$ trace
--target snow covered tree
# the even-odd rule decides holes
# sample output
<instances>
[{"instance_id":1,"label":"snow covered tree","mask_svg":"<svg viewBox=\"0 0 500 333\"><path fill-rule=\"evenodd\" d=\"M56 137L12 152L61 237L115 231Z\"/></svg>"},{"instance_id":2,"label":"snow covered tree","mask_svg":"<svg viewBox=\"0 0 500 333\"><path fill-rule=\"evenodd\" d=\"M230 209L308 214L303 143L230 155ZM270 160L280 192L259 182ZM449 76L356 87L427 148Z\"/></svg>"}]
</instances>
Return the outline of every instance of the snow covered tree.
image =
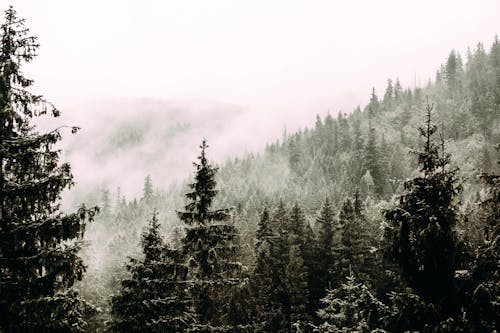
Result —
<instances>
[{"instance_id":1,"label":"snow covered tree","mask_svg":"<svg viewBox=\"0 0 500 333\"><path fill-rule=\"evenodd\" d=\"M185 292L186 286L187 269L180 251L168 248L160 234L160 225L155 212L147 228L142 234L141 243L144 257L140 259L131 258L127 266L130 276L121 281L121 288L120 293L112 298L112 313L113 317L110 327L113 332L181 332L188 328L190 323L194 322L195 316L190 310L190 302Z\"/></svg>"},{"instance_id":2,"label":"snow covered tree","mask_svg":"<svg viewBox=\"0 0 500 333\"><path fill-rule=\"evenodd\" d=\"M353 272L357 275L365 269L365 260L369 252L367 242L366 221L361 213L358 200L354 201L347 197L343 203L340 211L337 228L338 242L335 247L335 251L337 262L337 277L343 280L347 276Z\"/></svg>"},{"instance_id":3,"label":"snow covered tree","mask_svg":"<svg viewBox=\"0 0 500 333\"><path fill-rule=\"evenodd\" d=\"M383 196L386 180L382 166L381 156L379 148L377 144L377 139L375 131L370 122L369 126L369 130L366 143L364 157L364 171L370 171L370 174L373 179L375 193L379 196Z\"/></svg>"},{"instance_id":4,"label":"snow covered tree","mask_svg":"<svg viewBox=\"0 0 500 333\"><path fill-rule=\"evenodd\" d=\"M391 79L388 79L387 82L386 90L384 94L383 101L384 108L387 110L391 110L393 104L394 88Z\"/></svg>"},{"instance_id":5,"label":"snow covered tree","mask_svg":"<svg viewBox=\"0 0 500 333\"><path fill-rule=\"evenodd\" d=\"M256 234L256 248L258 249L263 242L266 241L270 241L270 240L273 236L273 232L271 224L269 212L267 208L268 207L265 207L258 224L258 228Z\"/></svg>"},{"instance_id":6,"label":"snow covered tree","mask_svg":"<svg viewBox=\"0 0 500 333\"><path fill-rule=\"evenodd\" d=\"M388 311L387 307L374 296L365 285L361 283L357 283L354 277L351 275L347 277L347 281L335 289L329 290L325 298L321 299L324 307L317 312L323 323L314 331L320 333L330 333L353 332L368 333L383 328L382 318L386 315Z\"/></svg>"},{"instance_id":7,"label":"snow covered tree","mask_svg":"<svg viewBox=\"0 0 500 333\"><path fill-rule=\"evenodd\" d=\"M300 245L296 244L292 244L289 250L289 258L285 273L287 290L289 297L289 316L288 320L290 325L289 332L304 332L305 328L312 321L307 312L309 300L308 287L308 269L304 263L303 256Z\"/></svg>"},{"instance_id":8,"label":"snow covered tree","mask_svg":"<svg viewBox=\"0 0 500 333\"><path fill-rule=\"evenodd\" d=\"M374 117L378 112L380 107L380 103L375 91L375 88L372 88L372 91L370 99L368 106L367 105L369 117Z\"/></svg>"},{"instance_id":9,"label":"snow covered tree","mask_svg":"<svg viewBox=\"0 0 500 333\"><path fill-rule=\"evenodd\" d=\"M419 128L420 134L424 140L423 150L414 152L417 156L420 167L421 175L405 183L405 193L400 196L398 204L393 208L385 211L384 215L389 224L386 230L386 238L388 242L387 253L401 268L402 276L406 281L424 301L431 303L443 309L445 315L452 315L457 312L456 290L454 278L456 267L455 259L457 248L457 241L454 230L457 219L457 202L456 197L460 190L457 175L458 170L449 166L450 156L444 150L444 143L438 145L434 143L433 138L437 128L432 121L432 106L427 105L425 124Z\"/></svg>"},{"instance_id":10,"label":"snow covered tree","mask_svg":"<svg viewBox=\"0 0 500 333\"><path fill-rule=\"evenodd\" d=\"M208 162L206 156L207 142L203 140L201 146L201 153L198 158L199 162L193 163L196 168L196 172L193 183L188 186L193 190L185 195L189 202L185 207L185 211L178 212L178 216L186 225L186 233L183 239L183 251L188 261L189 269L189 278L193 281L190 288L195 310L199 318L201 330L205 330L211 327L219 327L223 330L228 324L229 302L235 289L241 284L242 266L238 260L238 231L230 221L230 209L226 208L222 209L211 210L212 203L217 193L215 176L217 169Z\"/></svg>"},{"instance_id":11,"label":"snow covered tree","mask_svg":"<svg viewBox=\"0 0 500 333\"><path fill-rule=\"evenodd\" d=\"M145 179L144 181L143 190L143 200L150 200L152 197L154 193L152 181L151 176L148 174Z\"/></svg>"},{"instance_id":12,"label":"snow covered tree","mask_svg":"<svg viewBox=\"0 0 500 333\"><path fill-rule=\"evenodd\" d=\"M276 296L276 287L280 284L277 268L278 264L275 260L273 243L269 240L264 240L257 249L257 256L256 263L252 277L253 304L255 308L255 316L253 320L255 328L260 332L282 332L285 325L285 315L283 309Z\"/></svg>"},{"instance_id":13,"label":"snow covered tree","mask_svg":"<svg viewBox=\"0 0 500 333\"><path fill-rule=\"evenodd\" d=\"M479 246L472 271L471 279L473 288L470 292L471 296L469 304L468 317L475 331L479 332L486 331L492 331L499 326L498 312L500 311L500 306L498 300L500 296L500 229L499 225L500 219L500 175L491 173L483 173L481 178L486 187L486 197L481 201L479 206L481 222L482 222L483 243ZM498 144L496 149L500 149L500 144Z\"/></svg>"},{"instance_id":14,"label":"snow covered tree","mask_svg":"<svg viewBox=\"0 0 500 333\"><path fill-rule=\"evenodd\" d=\"M53 147L61 139L60 128L45 134L38 133L30 122L33 118L50 113L56 118L60 113L52 104L45 101L42 96L33 94L28 89L34 81L23 76L20 65L34 60L38 46L36 37L31 37L23 19L18 18L14 8L10 7L5 12L4 22L0 26L0 315L0 332L76 332L85 330L86 324L84 317L90 306L80 298L73 286L76 281L81 280L85 267L78 253L88 217L92 217L97 210L88 210L84 206L75 213L64 215L59 211L61 192L73 184L70 164L60 162L60 152ZM71 130L76 133L77 128Z\"/></svg>"},{"instance_id":15,"label":"snow covered tree","mask_svg":"<svg viewBox=\"0 0 500 333\"><path fill-rule=\"evenodd\" d=\"M318 227L318 235L317 239L322 270L321 277L322 288L326 291L331 285L330 279L333 267L333 248L334 226L334 215L329 198L326 198L319 215L316 220Z\"/></svg>"}]
</instances>

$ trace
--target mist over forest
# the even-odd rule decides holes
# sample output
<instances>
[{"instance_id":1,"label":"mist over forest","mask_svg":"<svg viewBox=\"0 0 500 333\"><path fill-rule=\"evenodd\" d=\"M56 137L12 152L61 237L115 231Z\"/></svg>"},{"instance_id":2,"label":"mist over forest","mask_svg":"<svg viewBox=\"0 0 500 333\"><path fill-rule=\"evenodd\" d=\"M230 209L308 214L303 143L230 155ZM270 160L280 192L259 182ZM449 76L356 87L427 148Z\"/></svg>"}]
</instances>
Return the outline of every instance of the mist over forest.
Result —
<instances>
[{"instance_id":1,"label":"mist over forest","mask_svg":"<svg viewBox=\"0 0 500 333\"><path fill-rule=\"evenodd\" d=\"M317 332L495 332L499 330L500 110L500 40L493 30L491 43L473 40L466 50L452 49L435 60L433 77L408 84L393 74L363 92L367 101L350 109L334 105L326 109L270 105L255 111L251 104L228 102L218 98L111 98L76 103L64 110L38 93L39 88L22 68L37 61L40 44L28 21L11 6L5 9L0 28L0 268L0 332Z\"/></svg>"}]
</instances>

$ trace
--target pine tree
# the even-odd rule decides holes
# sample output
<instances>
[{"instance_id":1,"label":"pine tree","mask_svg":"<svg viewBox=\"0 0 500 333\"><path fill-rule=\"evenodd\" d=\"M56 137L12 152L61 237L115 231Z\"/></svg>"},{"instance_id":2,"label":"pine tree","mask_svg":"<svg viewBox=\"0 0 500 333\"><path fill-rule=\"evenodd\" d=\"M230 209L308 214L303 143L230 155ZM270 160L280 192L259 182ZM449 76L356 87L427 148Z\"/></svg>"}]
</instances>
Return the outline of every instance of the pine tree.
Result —
<instances>
[{"instance_id":1,"label":"pine tree","mask_svg":"<svg viewBox=\"0 0 500 333\"><path fill-rule=\"evenodd\" d=\"M397 78L395 83L394 90L394 102L397 104L401 103L402 95L403 91L399 78Z\"/></svg>"},{"instance_id":2,"label":"pine tree","mask_svg":"<svg viewBox=\"0 0 500 333\"><path fill-rule=\"evenodd\" d=\"M90 306L80 298L73 286L76 281L81 280L85 267L78 254L86 223L86 218L94 216L96 209L88 210L83 206L75 213L64 215L59 211L61 192L73 184L70 164L60 164L60 151L54 149L54 145L61 140L60 128L45 134L39 134L30 122L34 118L49 113L57 118L59 111L39 95L31 94L28 89L34 81L24 77L21 71L21 64L33 61L39 46L35 37L30 36L24 19L19 19L11 6L5 12L5 21L0 27L0 225L0 330L8 332L76 332L85 330L86 324L84 317ZM78 128L74 127L71 132L76 132Z\"/></svg>"},{"instance_id":3,"label":"pine tree","mask_svg":"<svg viewBox=\"0 0 500 333\"><path fill-rule=\"evenodd\" d=\"M437 128L432 121L432 106L427 105L425 125L419 128L420 134L425 139L423 150L414 152L418 158L421 175L405 183L406 192L399 198L399 203L395 208L387 210L384 214L389 224L386 230L386 238L388 242L387 254L399 265L404 279L424 300L437 306L443 306L444 315L452 315L456 309L456 293L454 277L456 268L455 257L457 245L454 229L457 219L456 197L460 190L457 177L457 169L448 167L450 157L444 150L444 142L440 146L434 143L433 138Z\"/></svg>"},{"instance_id":4,"label":"pine tree","mask_svg":"<svg viewBox=\"0 0 500 333\"><path fill-rule=\"evenodd\" d=\"M446 80L447 85L451 96L460 88L460 83L462 71L462 63L460 55L454 50L452 50L447 60L445 67L445 72L444 72Z\"/></svg>"},{"instance_id":5,"label":"pine tree","mask_svg":"<svg viewBox=\"0 0 500 333\"><path fill-rule=\"evenodd\" d=\"M345 199L340 210L337 228L338 238L338 242L335 249L336 257L338 261L337 268L337 277L343 279L352 273L354 273L359 276L359 273L363 272L366 267L364 266L368 251L365 221L361 211L358 198L354 201L349 198Z\"/></svg>"},{"instance_id":6,"label":"pine tree","mask_svg":"<svg viewBox=\"0 0 500 333\"><path fill-rule=\"evenodd\" d=\"M254 326L260 332L279 332L284 330L285 322L285 315L282 306L277 299L275 291L280 282L277 269L279 262L276 262L274 254L275 250L273 243L270 239L264 239L258 247L256 253L257 258L255 268L252 277L253 301L255 309Z\"/></svg>"},{"instance_id":7,"label":"pine tree","mask_svg":"<svg viewBox=\"0 0 500 333\"><path fill-rule=\"evenodd\" d=\"M237 230L234 225L228 221L230 217L230 209L211 210L212 203L217 193L215 176L217 169L208 162L206 156L207 142L203 140L201 146L201 153L198 158L199 162L194 164L196 171L193 183L188 186L193 190L185 195L189 201L183 212L178 212L178 216L186 225L186 234L183 240L183 251L188 259L189 269L189 276L192 280L191 293L195 309L201 324L201 330L205 330L212 326L224 327L228 325L229 302L235 289L241 282L242 265L238 262Z\"/></svg>"},{"instance_id":8,"label":"pine tree","mask_svg":"<svg viewBox=\"0 0 500 333\"><path fill-rule=\"evenodd\" d=\"M160 225L155 212L147 228L141 236L141 243L144 257L140 260L132 258L126 268L131 276L121 281L121 288L120 293L112 298L112 315L111 330L117 332L181 332L188 328L190 323L194 322L194 316L191 312L188 298L185 293L186 285L187 269L180 251L168 248L160 234Z\"/></svg>"},{"instance_id":9,"label":"pine tree","mask_svg":"<svg viewBox=\"0 0 500 333\"><path fill-rule=\"evenodd\" d=\"M149 201L152 197L154 193L153 188L152 180L150 175L148 174L145 179L143 189L143 195L142 199L145 200Z\"/></svg>"},{"instance_id":10,"label":"pine tree","mask_svg":"<svg viewBox=\"0 0 500 333\"><path fill-rule=\"evenodd\" d=\"M371 127L370 123L367 141L364 154L364 169L369 171L374 183L374 190L379 197L384 195L385 182L385 178L381 166L381 160L379 148L376 142L376 136L375 129Z\"/></svg>"},{"instance_id":11,"label":"pine tree","mask_svg":"<svg viewBox=\"0 0 500 333\"><path fill-rule=\"evenodd\" d=\"M375 88L372 88L372 91L368 106L368 114L370 118L371 118L377 114L379 110L380 106L380 103L375 91Z\"/></svg>"},{"instance_id":12,"label":"pine tree","mask_svg":"<svg viewBox=\"0 0 500 333\"><path fill-rule=\"evenodd\" d=\"M316 220L316 224L318 225L318 237L317 242L318 242L320 266L322 268L320 273L321 285L319 286L322 290L321 298L324 297L327 288L331 288L331 278L334 260L333 259L333 248L334 226L334 215L329 198L326 198L319 215Z\"/></svg>"},{"instance_id":13,"label":"pine tree","mask_svg":"<svg viewBox=\"0 0 500 333\"><path fill-rule=\"evenodd\" d=\"M385 305L374 296L364 284L356 282L355 277L351 275L347 277L347 281L335 289L329 290L325 298L321 299L324 307L317 312L323 323L314 331L320 333L329 333L352 332L368 333L384 327L383 318L388 311Z\"/></svg>"},{"instance_id":14,"label":"pine tree","mask_svg":"<svg viewBox=\"0 0 500 333\"><path fill-rule=\"evenodd\" d=\"M500 220L500 175L492 173L482 173L481 179L486 188L486 197L479 203L481 221L482 223L483 243L479 246L472 270L471 282L472 288L469 292L471 297L469 302L468 317L474 328L474 332L493 331L500 325L498 315L500 308L498 301L500 294L500 228L499 224ZM496 148L500 150L500 143Z\"/></svg>"},{"instance_id":15,"label":"pine tree","mask_svg":"<svg viewBox=\"0 0 500 333\"><path fill-rule=\"evenodd\" d=\"M289 249L288 259L289 258L285 273L286 280L285 278L289 301L289 308L287 312L289 312L289 332L303 332L311 321L307 311L309 301L308 286L308 269L305 265L300 244L292 244Z\"/></svg>"},{"instance_id":16,"label":"pine tree","mask_svg":"<svg viewBox=\"0 0 500 333\"><path fill-rule=\"evenodd\" d=\"M256 248L259 248L261 244L265 241L270 241L273 236L273 232L271 224L269 212L267 208L268 207L265 207L262 214L258 224L258 228L256 234Z\"/></svg>"},{"instance_id":17,"label":"pine tree","mask_svg":"<svg viewBox=\"0 0 500 333\"><path fill-rule=\"evenodd\" d=\"M385 93L383 99L384 108L387 110L391 110L393 103L394 89L391 78L387 80L387 85Z\"/></svg>"}]
</instances>

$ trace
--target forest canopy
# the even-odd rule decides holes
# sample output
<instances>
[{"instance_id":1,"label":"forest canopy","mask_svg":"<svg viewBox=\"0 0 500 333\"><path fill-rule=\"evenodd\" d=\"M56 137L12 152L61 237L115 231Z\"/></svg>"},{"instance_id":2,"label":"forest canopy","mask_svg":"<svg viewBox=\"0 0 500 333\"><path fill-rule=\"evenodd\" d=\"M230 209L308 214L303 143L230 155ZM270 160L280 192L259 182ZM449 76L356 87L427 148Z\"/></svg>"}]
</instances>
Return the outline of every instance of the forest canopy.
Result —
<instances>
[{"instance_id":1,"label":"forest canopy","mask_svg":"<svg viewBox=\"0 0 500 333\"><path fill-rule=\"evenodd\" d=\"M6 10L0 32L0 332L452 332L492 332L498 329L499 298L500 140L500 43L497 36L487 49L480 43L463 57L453 49L430 82L422 87L403 87L398 79L388 79L384 93L371 89L369 103L348 113L317 117L314 127L284 134L282 138L268 144L264 152L231 159L219 167L210 161L208 140L200 138L200 154L193 163L194 171L189 179L166 190L155 188L155 179L145 174L142 197L127 201L118 188L114 196L108 188L95 189L98 194L70 214L60 210L63 191L74 185L70 163L61 163L61 151L56 148L65 127L39 134L34 125L35 118L61 114L51 103L29 91L34 81L25 77L21 66L34 60L39 45L12 7ZM77 126L67 129L76 134Z\"/></svg>"}]
</instances>

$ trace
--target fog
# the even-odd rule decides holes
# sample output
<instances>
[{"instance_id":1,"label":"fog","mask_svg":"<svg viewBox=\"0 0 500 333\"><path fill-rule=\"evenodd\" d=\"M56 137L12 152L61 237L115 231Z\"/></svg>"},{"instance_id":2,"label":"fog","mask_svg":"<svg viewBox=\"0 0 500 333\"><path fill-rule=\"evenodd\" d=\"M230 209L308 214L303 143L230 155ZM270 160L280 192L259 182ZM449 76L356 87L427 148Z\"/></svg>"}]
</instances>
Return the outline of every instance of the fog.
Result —
<instances>
[{"instance_id":1,"label":"fog","mask_svg":"<svg viewBox=\"0 0 500 333\"><path fill-rule=\"evenodd\" d=\"M465 55L467 47L482 41L487 46L500 29L500 4L497 0L467 1L265 1L238 2L231 1L63 1L10 0L1 3L14 5L40 43L39 57L25 68L25 72L36 80L34 92L42 93L62 109L63 117L50 125L69 124L83 127L79 135L64 134L65 159L71 162L80 191L97 186L121 187L129 198L140 193L143 177L150 172L157 186L164 187L172 181L188 175L201 137L207 137L212 147L210 153L219 164L229 157L262 150L265 144L280 137L285 126L289 130L312 125L316 114L349 112L357 105L366 105L372 86L382 96L387 78L399 78L404 86L423 85L430 79L451 50L455 49ZM112 151L113 138L121 131L132 132L142 129L137 142Z\"/></svg>"}]
</instances>

